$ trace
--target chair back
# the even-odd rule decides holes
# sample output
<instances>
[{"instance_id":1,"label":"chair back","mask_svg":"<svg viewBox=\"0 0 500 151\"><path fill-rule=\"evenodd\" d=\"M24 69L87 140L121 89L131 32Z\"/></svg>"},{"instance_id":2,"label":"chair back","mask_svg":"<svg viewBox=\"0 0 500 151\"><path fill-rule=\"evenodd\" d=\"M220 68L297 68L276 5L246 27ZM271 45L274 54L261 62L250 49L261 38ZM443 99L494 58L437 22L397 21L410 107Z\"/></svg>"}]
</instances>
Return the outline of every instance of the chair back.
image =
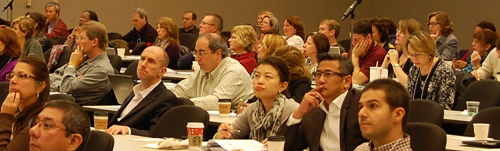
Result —
<instances>
[{"instance_id":1,"label":"chair back","mask_svg":"<svg viewBox=\"0 0 500 151\"><path fill-rule=\"evenodd\" d=\"M93 130L90 133L89 139L85 145L84 150L87 151L113 151L114 145L114 139L111 135L104 132Z\"/></svg>"},{"instance_id":2,"label":"chair back","mask_svg":"<svg viewBox=\"0 0 500 151\"><path fill-rule=\"evenodd\" d=\"M138 61L133 61L133 62L129 64L129 65L126 69L123 74L132 76L132 79L135 81L139 80L137 74Z\"/></svg>"},{"instance_id":3,"label":"chair back","mask_svg":"<svg viewBox=\"0 0 500 151\"><path fill-rule=\"evenodd\" d=\"M3 102L9 93L9 88L10 82L8 81L4 82L0 82L0 104L3 104Z\"/></svg>"},{"instance_id":4,"label":"chair back","mask_svg":"<svg viewBox=\"0 0 500 151\"><path fill-rule=\"evenodd\" d=\"M199 107L191 105L180 105L170 109L164 113L157 123L157 125L152 129L151 133L151 137L156 137L161 138L165 137L182 138L187 136L187 129L186 127L188 122L199 122L204 123L205 131L207 130L209 119L210 117L207 111ZM204 137L209 138L212 136Z\"/></svg>"},{"instance_id":5,"label":"chair back","mask_svg":"<svg viewBox=\"0 0 500 151\"><path fill-rule=\"evenodd\" d=\"M446 149L447 137L445 131L440 127L434 124L425 123L419 122L413 122L411 123L407 123L406 127L405 128L405 133L406 133L411 136L410 137L411 147L413 151L445 151Z\"/></svg>"},{"instance_id":6,"label":"chair back","mask_svg":"<svg viewBox=\"0 0 500 151\"><path fill-rule=\"evenodd\" d=\"M179 34L179 39L180 45L185 46L191 50L194 50L196 39L197 41L197 37L195 35L186 33L183 33Z\"/></svg>"},{"instance_id":7,"label":"chair back","mask_svg":"<svg viewBox=\"0 0 500 151\"><path fill-rule=\"evenodd\" d=\"M349 51L351 47L351 39L346 39L338 41L339 44L347 51Z\"/></svg>"},{"instance_id":8,"label":"chair back","mask_svg":"<svg viewBox=\"0 0 500 151\"><path fill-rule=\"evenodd\" d=\"M500 82L494 80L488 79L482 79L482 80L471 83L465 90L462 94L459 102L456 107L456 110L462 110L466 109L466 101L478 101L480 102L479 111L483 109L496 106L500 106L500 93L498 93L498 90L500 90Z\"/></svg>"},{"instance_id":9,"label":"chair back","mask_svg":"<svg viewBox=\"0 0 500 151\"><path fill-rule=\"evenodd\" d=\"M107 54L109 60L113 68L119 71L121 70L122 60L123 59L119 56L115 54Z\"/></svg>"},{"instance_id":10,"label":"chair back","mask_svg":"<svg viewBox=\"0 0 500 151\"><path fill-rule=\"evenodd\" d=\"M99 101L97 105L121 105L118 102L113 90L113 88L111 88L111 90L105 95L101 101Z\"/></svg>"},{"instance_id":11,"label":"chair back","mask_svg":"<svg viewBox=\"0 0 500 151\"><path fill-rule=\"evenodd\" d=\"M119 33L113 32L109 32L111 33L107 33L108 37L108 41L114 40L117 39L121 39L122 37L123 36Z\"/></svg>"},{"instance_id":12,"label":"chair back","mask_svg":"<svg viewBox=\"0 0 500 151\"><path fill-rule=\"evenodd\" d=\"M410 110L409 110L407 122L421 122L434 124L438 126L441 126L443 120L444 112L443 108L442 107L439 103L429 100L417 99L412 99L410 102Z\"/></svg>"},{"instance_id":13,"label":"chair back","mask_svg":"<svg viewBox=\"0 0 500 151\"><path fill-rule=\"evenodd\" d=\"M139 43L134 47L134 48L131 54L132 55L141 55L144 50L148 47L147 43L143 42Z\"/></svg>"},{"instance_id":14,"label":"chair back","mask_svg":"<svg viewBox=\"0 0 500 151\"><path fill-rule=\"evenodd\" d=\"M186 98L177 98L177 99L179 103L179 105L194 105L194 104L190 99Z\"/></svg>"},{"instance_id":15,"label":"chair back","mask_svg":"<svg viewBox=\"0 0 500 151\"><path fill-rule=\"evenodd\" d=\"M50 94L50 100L60 100L73 101L73 102L75 101L74 97L71 96L71 95L64 93L57 93L55 94Z\"/></svg>"},{"instance_id":16,"label":"chair back","mask_svg":"<svg viewBox=\"0 0 500 151\"><path fill-rule=\"evenodd\" d=\"M58 42L53 39L47 39L47 43L45 45L44 44L42 48L43 52L46 52L47 50L51 50L52 46L59 44L57 43Z\"/></svg>"},{"instance_id":17,"label":"chair back","mask_svg":"<svg viewBox=\"0 0 500 151\"><path fill-rule=\"evenodd\" d=\"M59 37L55 37L49 38L54 40L57 41L57 44L62 44L60 45L64 44L67 39L67 37L65 36L57 36Z\"/></svg>"},{"instance_id":18,"label":"chair back","mask_svg":"<svg viewBox=\"0 0 500 151\"><path fill-rule=\"evenodd\" d=\"M489 138L493 138L497 140L500 139L500 129L497 128L500 127L500 119L499 121L497 115L500 115L500 107L491 107L486 109L485 109L478 112L471 120L467 126L467 127L464 133L464 136L469 136L474 137L474 129L473 124L476 123L486 123L490 124L489 134L488 136Z\"/></svg>"}]
</instances>

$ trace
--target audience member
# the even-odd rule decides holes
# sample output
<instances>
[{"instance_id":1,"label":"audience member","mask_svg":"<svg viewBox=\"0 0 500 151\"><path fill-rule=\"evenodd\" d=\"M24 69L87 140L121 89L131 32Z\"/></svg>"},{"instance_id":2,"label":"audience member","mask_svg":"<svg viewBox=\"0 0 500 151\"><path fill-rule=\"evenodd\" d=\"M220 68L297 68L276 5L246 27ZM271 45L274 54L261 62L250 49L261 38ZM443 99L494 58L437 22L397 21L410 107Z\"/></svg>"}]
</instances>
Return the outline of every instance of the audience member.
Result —
<instances>
[{"instance_id":1,"label":"audience member","mask_svg":"<svg viewBox=\"0 0 500 151\"><path fill-rule=\"evenodd\" d=\"M51 38L61 36L68 36L69 34L66 24L63 22L61 18L59 18L60 14L60 6L58 3L54 2L50 1L52 2L48 2L45 6L45 14L47 21L44 28L45 34L47 38Z\"/></svg>"},{"instance_id":2,"label":"audience member","mask_svg":"<svg viewBox=\"0 0 500 151\"><path fill-rule=\"evenodd\" d=\"M483 62L481 67L472 71L471 74L475 76L477 80L484 79L498 79L496 75L500 72L500 53L500 49L496 48L492 49ZM496 46L500 46L500 37L496 42Z\"/></svg>"},{"instance_id":3,"label":"audience member","mask_svg":"<svg viewBox=\"0 0 500 151\"><path fill-rule=\"evenodd\" d=\"M246 69L249 74L251 74L256 67L257 66L257 62L255 58L255 54L256 53L252 52L253 47L256 42L256 32L251 26L247 25L234 26L231 32L231 36L229 40L228 39L229 45L231 50L235 52L235 54L232 54L231 57L232 58L239 61L242 66Z\"/></svg>"},{"instance_id":4,"label":"audience member","mask_svg":"<svg viewBox=\"0 0 500 151\"><path fill-rule=\"evenodd\" d=\"M110 120L109 127L106 132L113 135L120 134L128 134L145 136L149 136L150 132L156 125L158 121L167 110L180 104L175 95L169 90L165 86L162 82L162 77L167 71L167 67L169 63L169 58L167 52L166 53L162 47L152 46L145 49L138 64L137 71L137 75L141 82L141 83L135 86L120 108Z\"/></svg>"},{"instance_id":5,"label":"audience member","mask_svg":"<svg viewBox=\"0 0 500 151\"><path fill-rule=\"evenodd\" d=\"M300 18L296 16L285 16L285 19L283 24L284 36L283 36L287 41L288 45L294 46L301 49L304 44L304 40L305 36L303 24Z\"/></svg>"},{"instance_id":6,"label":"audience member","mask_svg":"<svg viewBox=\"0 0 500 151\"><path fill-rule=\"evenodd\" d=\"M29 12L25 15L28 17L34 20L35 22L35 26L34 31L32 37L37 40L40 44L42 48L46 48L47 47L51 48L53 46L46 45L48 42L47 37L46 37L44 32L44 28L46 21L46 17L40 13L38 12ZM44 49L42 50L47 50L45 49Z\"/></svg>"},{"instance_id":7,"label":"audience member","mask_svg":"<svg viewBox=\"0 0 500 151\"><path fill-rule=\"evenodd\" d=\"M318 34L311 33L306 40L306 42L303 47L304 47L304 53L307 57L306 62L306 64L309 68L309 70L313 75L317 69L318 62L317 60L317 56L323 53L328 53L329 49L330 48L328 39L325 35L321 33L316 33ZM315 79L314 75L312 79L312 84L315 84Z\"/></svg>"},{"instance_id":8,"label":"audience member","mask_svg":"<svg viewBox=\"0 0 500 151\"><path fill-rule=\"evenodd\" d=\"M18 60L21 56L21 52L22 48L19 44L18 41L17 34L12 30L8 27L4 25L0 25L0 69L1 67L0 74L0 82L2 82L7 81L6 76L6 75L10 74L18 62Z\"/></svg>"},{"instance_id":9,"label":"audience member","mask_svg":"<svg viewBox=\"0 0 500 151\"><path fill-rule=\"evenodd\" d=\"M455 91L455 80L456 78L451 67L441 59L436 57L435 48L435 44L430 35L422 31L417 31L409 36L403 48L407 51L410 58L414 63L414 66L412 66L408 75L408 80L406 87L409 92L411 99L421 99L434 101L438 103L446 110L451 110L454 101Z\"/></svg>"},{"instance_id":10,"label":"audience member","mask_svg":"<svg viewBox=\"0 0 500 151\"><path fill-rule=\"evenodd\" d=\"M221 16L217 14L210 13L206 15L205 16L199 26L200 28L199 34L212 33L214 33L218 35L221 35L223 27L223 20Z\"/></svg>"},{"instance_id":11,"label":"audience member","mask_svg":"<svg viewBox=\"0 0 500 151\"><path fill-rule=\"evenodd\" d=\"M355 147L367 140L361 136L358 120L358 103L362 92L352 88L352 75L354 68L352 62L347 58L341 55L324 53L318 56L319 63L318 68L314 75L316 76L316 88L306 93L300 105L288 119L284 124L280 134L285 135L285 150L302 150L307 148L311 151L328 150L354 150Z\"/></svg>"},{"instance_id":12,"label":"audience member","mask_svg":"<svg viewBox=\"0 0 500 151\"><path fill-rule=\"evenodd\" d=\"M251 80L249 76L241 76L247 74L245 68L237 61L229 57L229 50L225 41L218 35L214 33L201 34L196 43L196 52L193 53L200 67L200 70L194 72L193 75L179 82L171 91L178 97L188 98L192 100L194 104L207 110L218 110L217 100L223 98L232 99L232 107L235 108L240 99L247 100L253 97L251 88Z\"/></svg>"},{"instance_id":13,"label":"audience member","mask_svg":"<svg viewBox=\"0 0 500 151\"><path fill-rule=\"evenodd\" d=\"M466 65L462 70L462 71L469 72L473 71L474 69L478 69L486 58L488 54L492 49L496 47L495 43L498 38L498 34L488 29L486 29L478 32L473 35L474 40L472 44L474 52L468 56L467 60ZM454 63L454 68L461 68L460 64L456 63ZM461 62L461 60L459 60L455 62Z\"/></svg>"},{"instance_id":14,"label":"audience member","mask_svg":"<svg viewBox=\"0 0 500 151\"><path fill-rule=\"evenodd\" d=\"M341 28L339 24L339 23L334 20L324 20L320 23L318 33L322 33L323 34L328 38L330 46L336 46L340 48L340 53L343 54L347 52L339 43L338 45L338 41L337 39L340 34Z\"/></svg>"},{"instance_id":15,"label":"audience member","mask_svg":"<svg viewBox=\"0 0 500 151\"><path fill-rule=\"evenodd\" d=\"M185 33L187 33L195 35L197 38L199 35L199 29L195 26L197 18L197 14L192 11L186 11L183 16L183 28L179 28L179 32L180 34Z\"/></svg>"},{"instance_id":16,"label":"audience member","mask_svg":"<svg viewBox=\"0 0 500 151\"><path fill-rule=\"evenodd\" d=\"M287 45L287 43L285 39L281 36L276 34L265 34L260 45L258 47L257 53L257 57L259 60L264 58L264 57L272 55L277 48L281 46Z\"/></svg>"},{"instance_id":17,"label":"audience member","mask_svg":"<svg viewBox=\"0 0 500 151\"><path fill-rule=\"evenodd\" d=\"M106 27L101 23L93 21L89 21L82 24L81 34L77 41L78 47L72 54L67 64L59 68L53 73L50 75L51 85L51 91L65 93L72 95L77 103L81 105L96 105L111 89L111 85L106 75L115 73L105 52L108 38L107 36Z\"/></svg>"},{"instance_id":18,"label":"audience member","mask_svg":"<svg viewBox=\"0 0 500 151\"><path fill-rule=\"evenodd\" d=\"M257 26L260 27L256 29L256 31L259 35L262 34L261 28L262 28L261 24L264 17L267 16L274 16L274 14L272 12L268 11L262 11L258 14L257 19Z\"/></svg>"},{"instance_id":19,"label":"audience member","mask_svg":"<svg viewBox=\"0 0 500 151\"><path fill-rule=\"evenodd\" d=\"M290 77L289 84L287 89L291 96L296 102L300 103L303 98L305 93L309 92L311 89L311 84L312 74L309 70L305 63L305 58L298 48L293 46L287 45L289 46L282 46L277 48L273 55L283 60L288 68Z\"/></svg>"},{"instance_id":20,"label":"audience member","mask_svg":"<svg viewBox=\"0 0 500 151\"><path fill-rule=\"evenodd\" d=\"M396 35L396 50L392 49L388 51L384 61L382 64L382 69L388 69L388 78L396 78L405 87L408 78L408 74L411 68L414 64L408 56L408 52L403 49L404 46L410 34L411 34L417 31L422 31L423 29L420 23L414 19L410 19L406 20L399 20L399 30Z\"/></svg>"},{"instance_id":21,"label":"audience member","mask_svg":"<svg viewBox=\"0 0 500 151\"><path fill-rule=\"evenodd\" d=\"M132 19L134 26L134 28L121 38L124 40L128 42L129 42L129 48L134 48L136 44L143 42L148 43L146 44L151 45L155 40L158 35L156 30L148 23L148 15L146 11L142 8L135 8L132 14Z\"/></svg>"},{"instance_id":22,"label":"audience member","mask_svg":"<svg viewBox=\"0 0 500 151\"><path fill-rule=\"evenodd\" d=\"M92 11L88 10L84 10L79 18L79 25L71 29L71 33L67 38L64 44L71 48L73 50L77 49L77 45L75 45L76 41L76 37L77 38L80 36L81 32L81 28L82 24L88 21L92 20L98 22L98 17L96 13Z\"/></svg>"},{"instance_id":23,"label":"audience member","mask_svg":"<svg viewBox=\"0 0 500 151\"><path fill-rule=\"evenodd\" d=\"M360 109L358 116L361 131L364 138L370 139L370 142L366 142L358 146L354 151L390 150L397 151L412 151L410 143L410 136L404 132L410 107L410 100L409 95L404 86L393 80L387 79L380 79L369 83L364 89L358 105Z\"/></svg>"},{"instance_id":24,"label":"audience member","mask_svg":"<svg viewBox=\"0 0 500 151\"><path fill-rule=\"evenodd\" d=\"M77 103L66 100L55 100L46 103L42 112L30 120L30 146L30 151L82 151L85 147L90 136L90 121L87 114ZM93 146L98 144L89 144Z\"/></svg>"},{"instance_id":25,"label":"audience member","mask_svg":"<svg viewBox=\"0 0 500 151\"><path fill-rule=\"evenodd\" d=\"M34 32L35 28L34 30L36 24L33 19L30 18L25 16L21 16L17 18L16 18L12 23L13 30L15 31L18 37L18 42L22 47L23 45L23 49L20 59L30 56L36 57L40 59L41 61L45 62L45 59L42 48L40 44L37 40L33 39L32 36Z\"/></svg>"},{"instance_id":26,"label":"audience member","mask_svg":"<svg viewBox=\"0 0 500 151\"><path fill-rule=\"evenodd\" d=\"M261 23L260 24L261 30L263 34L279 34L279 22L277 18L275 16L265 15L263 18Z\"/></svg>"},{"instance_id":27,"label":"audience member","mask_svg":"<svg viewBox=\"0 0 500 151\"><path fill-rule=\"evenodd\" d=\"M458 41L456 37L452 33L454 30L454 26L448 14L443 11L436 11L438 12L433 12L428 15L428 22L429 20L428 26L430 30L431 36L435 42L436 48L436 57L444 60L448 60L457 59L459 50L458 47Z\"/></svg>"},{"instance_id":28,"label":"audience member","mask_svg":"<svg viewBox=\"0 0 500 151\"><path fill-rule=\"evenodd\" d=\"M163 17L158 20L157 27L158 37L157 37L155 42L154 42L153 46L158 46L168 53L169 59L168 68L173 69L177 69L177 62L180 58L179 37L178 29L176 24L173 19L172 19L168 17Z\"/></svg>"},{"instance_id":29,"label":"audience member","mask_svg":"<svg viewBox=\"0 0 500 151\"><path fill-rule=\"evenodd\" d=\"M484 29L488 29L493 31L496 32L496 28L494 24L492 22L488 21L483 21L479 23L478 23L475 28L474 33L476 33ZM461 67L465 67L467 59L470 54L473 50L473 48L471 48L460 60L464 61L462 62L456 62L460 65L456 65ZM455 62L454 63L455 65Z\"/></svg>"},{"instance_id":30,"label":"audience member","mask_svg":"<svg viewBox=\"0 0 500 151\"><path fill-rule=\"evenodd\" d=\"M353 44L354 46L352 51L350 51L348 57L352 53L352 61L354 66L354 70L353 74L352 79L353 84L364 84L369 82L370 72L370 67L376 66L384 61L387 52L378 44L372 39L372 27L366 19L357 21L353 25L353 34L352 32Z\"/></svg>"},{"instance_id":31,"label":"audience member","mask_svg":"<svg viewBox=\"0 0 500 151\"><path fill-rule=\"evenodd\" d=\"M387 51L391 50L389 49L393 49L396 47L390 42L389 31L389 27L394 26L395 28L394 22L388 18L386 17L378 19L373 23L372 24L372 34L373 40L379 44L381 46Z\"/></svg>"},{"instance_id":32,"label":"audience member","mask_svg":"<svg viewBox=\"0 0 500 151\"><path fill-rule=\"evenodd\" d=\"M29 129L28 123L30 119L34 117L41 112L44 103L49 100L49 72L45 63L38 59L33 57L27 57L20 60L11 73L7 74L7 80L10 80L9 93L3 102L0 112L0 145L0 149L5 150L28 151L30 146Z\"/></svg>"},{"instance_id":33,"label":"audience member","mask_svg":"<svg viewBox=\"0 0 500 151\"><path fill-rule=\"evenodd\" d=\"M214 138L219 139L225 138L242 139L247 136L251 139L261 142L268 137L277 135L281 126L292 113L296 110L299 105L293 100L289 98L287 88L289 84L290 78L287 66L279 57L269 56L259 61L259 64L256 69L255 77L253 80L253 90L258 100L247 107L231 124L227 123L224 123L220 125ZM236 132L232 130L238 130L241 132Z\"/></svg>"}]
</instances>

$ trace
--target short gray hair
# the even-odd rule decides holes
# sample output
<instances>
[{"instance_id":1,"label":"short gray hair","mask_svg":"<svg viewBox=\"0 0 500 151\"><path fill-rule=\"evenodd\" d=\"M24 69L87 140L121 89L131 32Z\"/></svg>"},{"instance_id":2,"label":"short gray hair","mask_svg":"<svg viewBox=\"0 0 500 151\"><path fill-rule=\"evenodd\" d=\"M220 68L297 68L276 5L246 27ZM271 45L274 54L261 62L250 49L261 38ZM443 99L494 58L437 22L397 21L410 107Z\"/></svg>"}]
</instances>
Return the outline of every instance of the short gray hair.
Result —
<instances>
[{"instance_id":1,"label":"short gray hair","mask_svg":"<svg viewBox=\"0 0 500 151\"><path fill-rule=\"evenodd\" d=\"M145 18L146 22L147 20L147 11L146 13L145 9L141 8L135 8L133 12L134 13L138 13L141 19Z\"/></svg>"},{"instance_id":2,"label":"short gray hair","mask_svg":"<svg viewBox=\"0 0 500 151\"><path fill-rule=\"evenodd\" d=\"M202 38L202 37L206 38L209 42L209 48L213 54L219 49L221 49L222 58L228 57L229 55L229 50L227 44L223 38L221 36L214 33L208 33L200 35L198 39Z\"/></svg>"},{"instance_id":3,"label":"short gray hair","mask_svg":"<svg viewBox=\"0 0 500 151\"><path fill-rule=\"evenodd\" d=\"M279 21L275 16L265 15L262 20L264 20L264 18L269 18L270 20L271 31L269 31L266 33L264 34L279 34L280 27L279 22Z\"/></svg>"},{"instance_id":4,"label":"short gray hair","mask_svg":"<svg viewBox=\"0 0 500 151\"><path fill-rule=\"evenodd\" d=\"M211 16L213 17L211 21L212 23L213 24L217 26L218 27L217 29L219 33L221 33L223 29L223 20L221 16L217 14L210 13L205 16Z\"/></svg>"},{"instance_id":5,"label":"short gray hair","mask_svg":"<svg viewBox=\"0 0 500 151\"><path fill-rule=\"evenodd\" d=\"M45 7L46 8L51 6L55 6L56 12L57 13L59 14L60 12L60 5L58 3L54 2L48 2Z\"/></svg>"}]
</instances>

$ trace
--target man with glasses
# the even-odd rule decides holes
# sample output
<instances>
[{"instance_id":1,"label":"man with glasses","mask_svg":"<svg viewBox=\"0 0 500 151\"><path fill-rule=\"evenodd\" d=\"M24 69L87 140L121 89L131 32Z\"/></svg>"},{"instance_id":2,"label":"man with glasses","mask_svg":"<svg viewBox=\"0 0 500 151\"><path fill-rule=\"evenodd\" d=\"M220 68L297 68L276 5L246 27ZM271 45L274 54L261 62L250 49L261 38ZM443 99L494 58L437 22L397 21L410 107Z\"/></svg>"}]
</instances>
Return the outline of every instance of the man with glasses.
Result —
<instances>
[{"instance_id":1,"label":"man with glasses","mask_svg":"<svg viewBox=\"0 0 500 151\"><path fill-rule=\"evenodd\" d=\"M111 89L111 85L107 77L108 74L114 74L114 69L112 67L105 51L107 44L107 34L105 26L99 22L89 21L82 24L81 34L77 41L78 47L71 55L68 64L65 65L57 69L54 73L50 74L50 87L52 92L68 93L74 97L76 102L81 105L97 105Z\"/></svg>"},{"instance_id":2,"label":"man with glasses","mask_svg":"<svg viewBox=\"0 0 500 151\"><path fill-rule=\"evenodd\" d=\"M253 97L252 82L245 68L236 60L229 57L229 50L225 41L218 35L213 33L201 34L196 43L195 50L193 53L200 67L200 70L194 72L193 75L181 81L171 90L177 97L188 98L197 106L204 108L206 110L218 110L218 105L217 103L219 99L232 99L232 107L235 109L240 99L247 100Z\"/></svg>"},{"instance_id":3,"label":"man with glasses","mask_svg":"<svg viewBox=\"0 0 500 151\"><path fill-rule=\"evenodd\" d=\"M149 24L147 19L148 19L147 13L144 9L140 8L135 8L132 15L132 19L134 26L134 28L121 38L124 40L129 43L129 48L134 48L138 43L145 42L149 47L155 41L158 34L155 28L154 28Z\"/></svg>"},{"instance_id":4,"label":"man with glasses","mask_svg":"<svg viewBox=\"0 0 500 151\"><path fill-rule=\"evenodd\" d=\"M195 35L196 37L199 36L199 30L195 25L197 18L197 14L192 11L186 11L183 16L183 28L179 28L179 34L186 33Z\"/></svg>"},{"instance_id":5,"label":"man with glasses","mask_svg":"<svg viewBox=\"0 0 500 151\"><path fill-rule=\"evenodd\" d=\"M69 32L68 33L67 25L59 18L60 12L60 6L58 3L54 2L48 2L45 6L45 15L47 18L47 22L45 25L44 31L47 38L51 38L61 36L68 36Z\"/></svg>"},{"instance_id":6,"label":"man with glasses","mask_svg":"<svg viewBox=\"0 0 500 151\"><path fill-rule=\"evenodd\" d=\"M223 28L223 20L221 16L217 14L210 14L210 13L206 15L205 16L199 26L200 27L199 32L199 34L210 33L214 33L220 36Z\"/></svg>"},{"instance_id":7,"label":"man with glasses","mask_svg":"<svg viewBox=\"0 0 500 151\"><path fill-rule=\"evenodd\" d=\"M358 122L358 103L361 95L361 91L352 89L352 73L354 69L352 62L347 58L341 55L335 54L325 54L318 55L318 66L317 70L314 74L316 82L316 88L305 94L299 107L289 118L284 124L280 133L285 136L286 141L285 146L285 150L302 150L308 147L310 151L328 150L352 150L360 144L367 141L362 137Z\"/></svg>"},{"instance_id":8,"label":"man with glasses","mask_svg":"<svg viewBox=\"0 0 500 151\"><path fill-rule=\"evenodd\" d=\"M353 41L353 49L349 52L348 56L352 56L351 57L354 67L354 71L352 77L352 84L364 84L369 82L370 74L370 67L378 66L382 64L387 53L388 52L376 42L372 38L372 27L370 23L365 19L357 21L353 24L353 31L352 35Z\"/></svg>"},{"instance_id":9,"label":"man with glasses","mask_svg":"<svg viewBox=\"0 0 500 151\"><path fill-rule=\"evenodd\" d=\"M45 103L43 110L29 122L30 132L30 151L68 151L83 150L90 135L90 121L85 111L77 104L71 101L63 100L56 100Z\"/></svg>"}]
</instances>

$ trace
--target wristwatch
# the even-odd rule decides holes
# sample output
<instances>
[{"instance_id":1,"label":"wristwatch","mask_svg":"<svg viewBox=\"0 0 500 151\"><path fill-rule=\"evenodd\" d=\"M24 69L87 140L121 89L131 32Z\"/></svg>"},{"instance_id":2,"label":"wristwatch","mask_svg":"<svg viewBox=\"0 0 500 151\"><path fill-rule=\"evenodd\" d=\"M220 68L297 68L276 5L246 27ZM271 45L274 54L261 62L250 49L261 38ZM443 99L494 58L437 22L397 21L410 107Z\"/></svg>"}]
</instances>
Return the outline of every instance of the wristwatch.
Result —
<instances>
[{"instance_id":1,"label":"wristwatch","mask_svg":"<svg viewBox=\"0 0 500 151\"><path fill-rule=\"evenodd\" d=\"M399 67L401 66L397 63L392 66L394 67Z\"/></svg>"}]
</instances>

